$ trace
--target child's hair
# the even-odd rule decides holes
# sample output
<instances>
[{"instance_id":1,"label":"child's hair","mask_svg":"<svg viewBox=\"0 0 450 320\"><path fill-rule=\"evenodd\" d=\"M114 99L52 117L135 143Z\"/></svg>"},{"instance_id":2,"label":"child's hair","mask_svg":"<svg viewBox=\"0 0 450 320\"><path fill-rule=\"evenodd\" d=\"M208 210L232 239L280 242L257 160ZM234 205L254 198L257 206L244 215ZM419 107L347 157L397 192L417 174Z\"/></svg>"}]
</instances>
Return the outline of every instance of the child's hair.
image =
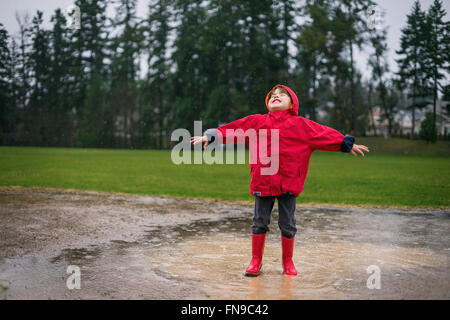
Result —
<instances>
[{"instance_id":1,"label":"child's hair","mask_svg":"<svg viewBox=\"0 0 450 320\"><path fill-rule=\"evenodd\" d=\"M269 99L271 98L273 93L278 89L281 93L283 93L287 94L290 98L291 104L293 104L293 100L291 96L287 90L283 87L280 85L275 86L271 91L270 94Z\"/></svg>"}]
</instances>

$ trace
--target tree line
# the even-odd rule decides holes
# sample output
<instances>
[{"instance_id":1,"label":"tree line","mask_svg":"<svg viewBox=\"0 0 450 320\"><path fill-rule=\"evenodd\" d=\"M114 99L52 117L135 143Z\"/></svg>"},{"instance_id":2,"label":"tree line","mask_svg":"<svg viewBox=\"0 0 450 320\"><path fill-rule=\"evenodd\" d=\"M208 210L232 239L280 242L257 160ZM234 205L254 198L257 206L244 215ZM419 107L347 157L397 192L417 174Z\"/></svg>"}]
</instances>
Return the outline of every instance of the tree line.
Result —
<instances>
[{"instance_id":1,"label":"tree line","mask_svg":"<svg viewBox=\"0 0 450 320\"><path fill-rule=\"evenodd\" d=\"M30 22L29 16L16 16L20 31L12 37L0 23L0 145L130 148L167 148L171 146L170 135L175 128L187 128L193 133L194 120L203 120L204 129L229 122L253 113L267 113L264 102L265 94L276 83L288 84L298 95L300 102L299 114L317 122L319 110L324 111L327 116L322 122L344 133L363 135L368 130L373 106L378 104L389 124L389 135L395 134L394 114L403 109L415 111L431 101L435 106L439 95L449 97L449 87L445 77L449 70L449 23L444 20L445 13L440 0L435 0L429 11L423 11L419 2L415 2L402 33L398 62L399 72L391 76L386 59L387 50L386 29L371 28L368 23L370 7L377 4L370 0L306 0L301 3L291 0L207 0L148 0L148 14L145 18L137 17L137 0L75 0L75 4L80 10L80 28L68 28L66 14L59 8L51 15L52 29L43 29L43 12L37 11ZM364 82L355 62L356 54L365 46L372 53L367 64L373 76ZM436 112L430 118L431 132L435 132ZM115 11L114 18L108 18L106 12L111 6ZM147 66L146 70L141 70L143 60Z\"/></svg>"}]
</instances>

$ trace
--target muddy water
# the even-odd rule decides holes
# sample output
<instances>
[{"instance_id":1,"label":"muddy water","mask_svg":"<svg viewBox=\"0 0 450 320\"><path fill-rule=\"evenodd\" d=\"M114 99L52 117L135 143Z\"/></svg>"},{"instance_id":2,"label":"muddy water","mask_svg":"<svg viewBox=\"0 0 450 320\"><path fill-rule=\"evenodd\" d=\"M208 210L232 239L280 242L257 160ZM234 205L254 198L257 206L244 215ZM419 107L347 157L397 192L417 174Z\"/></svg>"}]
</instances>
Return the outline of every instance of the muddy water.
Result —
<instances>
[{"instance_id":1,"label":"muddy water","mask_svg":"<svg viewBox=\"0 0 450 320\"><path fill-rule=\"evenodd\" d=\"M243 273L250 259L252 206L199 200L179 199L31 188L0 188L0 298L7 299L293 299L450 299L449 259L450 255L450 211L444 209L433 211L419 210L413 211L361 208L313 207L298 206L296 213L298 231L295 242L294 261L299 273L297 277L284 276L282 272L280 238L277 222L277 205L275 204L270 232L267 237L261 276L254 278L243 277ZM66 272L69 265L80 267L80 289L68 289L67 280L72 276ZM380 289L368 289L369 266L377 266Z\"/></svg>"}]
</instances>

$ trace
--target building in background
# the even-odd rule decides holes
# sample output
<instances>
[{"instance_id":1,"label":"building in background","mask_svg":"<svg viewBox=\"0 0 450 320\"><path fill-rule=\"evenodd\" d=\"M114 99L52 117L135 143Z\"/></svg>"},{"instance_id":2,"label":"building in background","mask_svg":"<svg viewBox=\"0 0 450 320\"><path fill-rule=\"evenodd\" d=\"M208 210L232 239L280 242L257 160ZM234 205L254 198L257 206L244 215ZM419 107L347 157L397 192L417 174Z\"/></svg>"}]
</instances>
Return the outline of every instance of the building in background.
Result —
<instances>
[{"instance_id":1,"label":"building in background","mask_svg":"<svg viewBox=\"0 0 450 320\"><path fill-rule=\"evenodd\" d=\"M436 124L439 137L440 136L448 136L450 133L450 101L438 100L436 106ZM406 136L410 136L412 127L412 112L408 110L401 110L395 114L393 126L392 130L394 135ZM366 134L368 136L374 136L376 130L376 135L379 136L388 137L388 123L387 119L383 119L383 112L380 106L376 106L372 108L374 123L375 121L375 132L373 126L372 119L369 120L370 125ZM427 112L433 112L433 104L431 103L424 108L415 110L415 124L414 133L418 136L420 129L421 122L424 120Z\"/></svg>"}]
</instances>

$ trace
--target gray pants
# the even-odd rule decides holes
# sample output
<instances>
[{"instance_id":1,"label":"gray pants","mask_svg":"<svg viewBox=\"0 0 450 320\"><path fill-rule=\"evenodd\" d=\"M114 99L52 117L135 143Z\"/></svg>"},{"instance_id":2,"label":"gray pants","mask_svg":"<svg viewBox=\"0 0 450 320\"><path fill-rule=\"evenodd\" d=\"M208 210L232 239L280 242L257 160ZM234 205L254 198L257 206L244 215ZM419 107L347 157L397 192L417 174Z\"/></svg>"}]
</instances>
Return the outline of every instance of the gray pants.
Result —
<instances>
[{"instance_id":1,"label":"gray pants","mask_svg":"<svg viewBox=\"0 0 450 320\"><path fill-rule=\"evenodd\" d=\"M263 197L259 196L255 196L255 208L253 220L252 231L255 234L261 234L266 233L269 229L271 214L276 197L278 200L279 215L278 224L283 236L287 238L291 238L295 236L297 230L296 225L295 212L296 198L292 193L288 192L284 194L276 196L267 196Z\"/></svg>"}]
</instances>

